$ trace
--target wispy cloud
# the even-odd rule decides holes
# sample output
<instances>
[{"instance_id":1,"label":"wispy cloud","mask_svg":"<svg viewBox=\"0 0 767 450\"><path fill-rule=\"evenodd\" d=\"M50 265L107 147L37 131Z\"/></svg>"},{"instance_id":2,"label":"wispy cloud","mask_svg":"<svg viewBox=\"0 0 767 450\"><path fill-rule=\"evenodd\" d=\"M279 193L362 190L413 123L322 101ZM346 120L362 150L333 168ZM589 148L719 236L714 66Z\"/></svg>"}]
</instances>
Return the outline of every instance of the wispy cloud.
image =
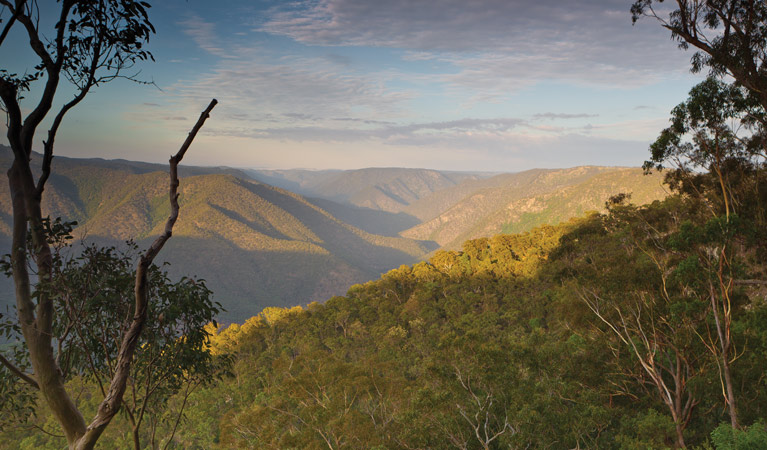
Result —
<instances>
[{"instance_id":1,"label":"wispy cloud","mask_svg":"<svg viewBox=\"0 0 767 450\"><path fill-rule=\"evenodd\" d=\"M466 150L484 148L491 142L493 147L503 147L523 136L532 139L539 139L546 135L560 135L571 134L583 129L576 127L569 128L538 124L538 118L527 120L516 118L497 118L485 119L467 118L451 121L398 124L380 122L371 127L373 123L369 121L350 120L351 124L340 124L346 126L333 126L328 124L316 125L310 124L317 118L294 114L286 114L292 118L302 118L304 125L296 125L265 127L252 127L244 126L218 127L211 133L264 140L335 143L344 142L376 142L389 145L401 145L430 147L437 146L466 149Z\"/></svg>"},{"instance_id":2,"label":"wispy cloud","mask_svg":"<svg viewBox=\"0 0 767 450\"><path fill-rule=\"evenodd\" d=\"M207 22L200 17L192 13L188 13L187 17L177 23L182 29L185 34L191 37L194 42L202 49L214 55L223 57L228 56L228 52L221 46L215 32L215 26L212 22Z\"/></svg>"},{"instance_id":3,"label":"wispy cloud","mask_svg":"<svg viewBox=\"0 0 767 450\"><path fill-rule=\"evenodd\" d=\"M546 119L550 120L561 119L568 119L591 118L598 117L598 114L577 113L573 114L569 113L559 113L547 112L545 113L540 113L533 116L536 119Z\"/></svg>"},{"instance_id":4,"label":"wispy cloud","mask_svg":"<svg viewBox=\"0 0 767 450\"><path fill-rule=\"evenodd\" d=\"M389 47L407 50L404 59L414 61L446 56L463 69L453 80L457 83L468 84L507 79L503 89L543 79L578 80L582 82L609 83L617 86L650 82L658 72L683 72L688 68L687 57L682 54L668 51L668 38L656 25L642 22L632 28L626 0L583 0L570 4L555 0L522 1L512 0L440 1L438 8L431 2L414 2L410 0L320 0L291 2L288 8L276 10L260 29L269 33L285 36L308 45Z\"/></svg>"},{"instance_id":5,"label":"wispy cloud","mask_svg":"<svg viewBox=\"0 0 767 450\"><path fill-rule=\"evenodd\" d=\"M192 80L183 80L171 89L175 95L193 100L198 103L214 94L222 102L221 109L234 114L243 114L255 120L259 114L285 115L290 114L289 118L294 119L311 116L327 119L334 117L345 117L368 118L377 120L401 113L402 103L412 97L408 91L387 89L383 81L373 76L340 71L336 65L322 58L285 58L276 63L265 61L256 54L249 53L220 65L211 72Z\"/></svg>"}]
</instances>

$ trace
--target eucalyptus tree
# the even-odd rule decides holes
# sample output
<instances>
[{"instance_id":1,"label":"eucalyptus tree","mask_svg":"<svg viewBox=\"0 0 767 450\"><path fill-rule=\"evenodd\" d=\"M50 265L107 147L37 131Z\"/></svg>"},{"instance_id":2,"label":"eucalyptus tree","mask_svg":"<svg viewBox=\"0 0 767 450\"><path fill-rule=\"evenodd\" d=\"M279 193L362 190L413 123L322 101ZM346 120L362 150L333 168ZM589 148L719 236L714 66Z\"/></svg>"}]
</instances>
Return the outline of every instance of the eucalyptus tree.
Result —
<instances>
[{"instance_id":1,"label":"eucalyptus tree","mask_svg":"<svg viewBox=\"0 0 767 450\"><path fill-rule=\"evenodd\" d=\"M693 71L698 72L707 67L713 76L729 75L756 97L763 107L767 109L767 3L761 0L676 0L666 2L672 5L669 11L663 0L635 0L631 8L632 18L634 22L643 17L655 18L665 28L671 32L672 37L678 41L680 48L687 49L691 46L696 49L691 61Z\"/></svg>"},{"instance_id":2,"label":"eucalyptus tree","mask_svg":"<svg viewBox=\"0 0 767 450\"><path fill-rule=\"evenodd\" d=\"M56 356L53 332L55 309L53 296L43 290L34 296L28 264L32 264L36 278L43 283L53 282L53 255L46 235L41 203L46 183L50 175L56 135L67 113L81 102L94 87L121 78L132 78L131 70L141 61L153 59L145 46L154 30L148 15L149 3L133 0L62 0L58 2L30 0L0 0L0 49L17 44L8 39L14 32L22 35L37 63L17 72L11 67L0 67L0 98L6 118L7 136L14 158L8 173L12 204L12 243L10 263L14 280L17 318L33 372L27 374L6 358L0 359L4 366L39 392L60 424L70 448L92 448L121 406L135 348L147 319L147 272L153 260L169 238L178 215L178 185L177 166L215 104L215 99L203 113L179 151L170 160L170 190L171 213L164 231L140 257L135 276L135 304L130 325L123 333L114 371L96 415L88 425L66 388ZM52 118L43 147L43 159L36 178L31 163L36 132L46 118ZM74 88L74 96L55 109L55 95L65 83Z\"/></svg>"},{"instance_id":3,"label":"eucalyptus tree","mask_svg":"<svg viewBox=\"0 0 767 450\"><path fill-rule=\"evenodd\" d=\"M707 348L716 358L721 375L723 393L733 427L738 428L736 389L731 366L737 354L733 345L733 326L738 306L736 287L743 284L742 261L747 250L743 244L744 235L765 228L765 216L762 199L765 193L759 178L765 159L765 109L745 88L710 77L691 89L688 99L674 108L671 114L671 125L662 131L651 147L651 159L643 164L646 170L673 167L667 178L675 189L698 200L708 210L706 226L695 226L691 223L681 230L683 237L676 242L676 250L688 253L687 265L694 265L694 280L688 280L687 292L707 302L715 331L702 335ZM752 233L756 248L764 244L763 232ZM767 284L760 280L747 280L752 283Z\"/></svg>"},{"instance_id":4,"label":"eucalyptus tree","mask_svg":"<svg viewBox=\"0 0 767 450\"><path fill-rule=\"evenodd\" d=\"M730 364L735 359L731 333L735 305L733 287L747 280L737 280L734 269L738 267L735 250L743 223L731 220L731 214L745 211L753 221L746 224L761 230L765 225L762 201L763 193L759 181L767 151L767 3L760 0L674 0L667 8L663 0L634 0L631 9L633 22L647 16L657 20L685 50L692 47L696 50L691 60L693 73L709 69L711 77L693 89L688 100L672 111L671 126L663 131L651 148L652 156L644 168L661 167L664 163L675 162L678 166L671 178L681 190L699 197L713 209L708 233L688 237L688 248L697 248L701 274L705 274L707 291L699 296L709 299L716 330L707 340L709 349L717 356L723 380L723 391L733 427L738 428L736 401ZM732 84L717 81L727 77L734 79ZM694 173L691 169L704 169L709 173ZM767 284L762 280L748 280L752 283Z\"/></svg>"}]
</instances>

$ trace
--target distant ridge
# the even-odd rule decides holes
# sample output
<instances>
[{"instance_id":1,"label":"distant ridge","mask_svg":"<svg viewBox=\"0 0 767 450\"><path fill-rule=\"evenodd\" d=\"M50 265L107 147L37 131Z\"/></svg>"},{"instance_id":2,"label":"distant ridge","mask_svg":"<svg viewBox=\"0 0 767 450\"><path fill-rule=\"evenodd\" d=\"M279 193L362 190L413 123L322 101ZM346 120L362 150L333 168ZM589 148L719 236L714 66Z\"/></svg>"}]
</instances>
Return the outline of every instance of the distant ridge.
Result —
<instances>
[{"instance_id":1,"label":"distant ridge","mask_svg":"<svg viewBox=\"0 0 767 450\"><path fill-rule=\"evenodd\" d=\"M375 235L343 222L328 212L297 194L252 180L246 173L237 169L184 167L182 171L180 193L181 213L173 235L160 257L170 262L171 273L178 275L196 275L206 279L210 287L228 311L222 320L234 321L257 314L263 307L302 304L343 294L350 285L376 278L386 270L416 261L437 246L396 236ZM52 216L78 221L77 235L91 242L107 245L119 244L126 239L149 240L158 234L168 214L166 166L157 164L58 157L54 160L54 170L44 196L44 211ZM11 207L7 183L0 185L0 240L7 252L10 242ZM8 147L0 149L0 165L7 168L13 159Z\"/></svg>"},{"instance_id":2,"label":"distant ridge","mask_svg":"<svg viewBox=\"0 0 767 450\"><path fill-rule=\"evenodd\" d=\"M293 184L295 191L302 194L370 209L396 213L402 212L411 204L434 193L470 180L478 180L489 176L489 174L469 172L445 172L427 169L393 168L367 168L363 169L340 171L249 171L257 179L272 179L279 175L280 179L285 180L284 187L290 190L289 183Z\"/></svg>"},{"instance_id":3,"label":"distant ridge","mask_svg":"<svg viewBox=\"0 0 767 450\"><path fill-rule=\"evenodd\" d=\"M413 204L406 210L425 218L437 211L443 210L435 217L400 233L404 237L433 240L444 248L459 249L465 240L491 236L502 232L509 233L523 232L542 224L554 225L582 215L588 211L603 211L608 198L618 193L630 193L632 203L643 204L667 197L668 193L662 184L662 175L644 175L642 169L589 166L583 166L569 169L536 169L513 174L504 174L454 187L433 195Z\"/></svg>"},{"instance_id":4,"label":"distant ridge","mask_svg":"<svg viewBox=\"0 0 767 450\"><path fill-rule=\"evenodd\" d=\"M377 278L386 271L421 259L439 248L460 249L465 240L508 232L523 232L543 223L556 224L591 210L602 210L608 197L621 192L632 194L632 203L647 203L667 196L659 175L643 176L641 169L588 166L565 169L539 169L503 174L447 172L425 169L375 168L345 171L267 170L185 166L181 168L181 212L173 237L161 255L174 275L195 275L204 278L228 311L222 321L239 321L257 314L264 306L292 306L343 294L350 285ZM45 192L43 208L49 215L78 221L77 236L105 245L118 245L127 239L137 239L143 244L157 236L168 214L166 165L130 161L56 157L52 174ZM0 185L0 243L6 251L10 247L11 207L7 183ZM8 167L13 159L9 148L0 146L0 166ZM10 285L0 293L0 305L12 303Z\"/></svg>"}]
</instances>

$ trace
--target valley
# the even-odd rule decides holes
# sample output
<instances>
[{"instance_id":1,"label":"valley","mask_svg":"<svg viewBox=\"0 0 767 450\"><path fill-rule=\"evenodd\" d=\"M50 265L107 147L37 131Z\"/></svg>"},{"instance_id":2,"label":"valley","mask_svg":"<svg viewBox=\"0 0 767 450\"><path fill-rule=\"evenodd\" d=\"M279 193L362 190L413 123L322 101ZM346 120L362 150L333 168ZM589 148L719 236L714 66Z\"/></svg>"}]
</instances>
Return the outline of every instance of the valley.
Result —
<instances>
[{"instance_id":1,"label":"valley","mask_svg":"<svg viewBox=\"0 0 767 450\"><path fill-rule=\"evenodd\" d=\"M666 196L657 175L645 176L640 169L597 167L565 169L540 169L508 174L444 172L424 169L379 168L344 171L260 170L219 167L181 167L181 216L162 256L172 277L195 276L204 279L226 311L219 318L223 323L240 322L259 313L264 307L303 305L343 294L354 284L373 280L389 270L425 259L439 249L459 249L465 240L509 232L521 232L542 224L556 224L591 211L603 211L606 199L619 192L632 193L635 203L647 203ZM118 246L131 238L146 246L160 231L168 212L165 166L127 161L57 157L44 200L45 214L77 222L75 238L101 245ZM10 243L11 211L7 184L0 189L0 240L7 249ZM11 157L9 148L0 148L0 165L8 167ZM11 306L10 281L5 280L3 303Z\"/></svg>"}]
</instances>

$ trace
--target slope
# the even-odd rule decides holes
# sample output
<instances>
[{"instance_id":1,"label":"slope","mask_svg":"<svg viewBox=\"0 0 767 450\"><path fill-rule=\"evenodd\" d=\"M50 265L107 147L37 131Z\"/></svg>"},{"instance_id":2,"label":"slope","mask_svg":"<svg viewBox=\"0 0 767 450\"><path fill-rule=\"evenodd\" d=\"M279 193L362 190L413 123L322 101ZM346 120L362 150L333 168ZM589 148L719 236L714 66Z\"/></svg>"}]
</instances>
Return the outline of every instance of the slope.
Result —
<instances>
[{"instance_id":1,"label":"slope","mask_svg":"<svg viewBox=\"0 0 767 450\"><path fill-rule=\"evenodd\" d=\"M344 223L296 194L234 175L238 171L212 168L203 175L189 176L181 179L181 213L171 241L160 256L171 263L170 272L176 275L196 275L204 278L228 311L222 320L232 321L251 316L266 306L303 304L343 293L352 284L369 280L394 267L415 261L435 246L403 238L374 235ZM46 190L44 210L52 216L78 221L77 236L102 245L117 245L127 239L149 241L160 232L169 211L167 203L167 174L160 172L146 172L142 163L117 162L114 166L103 160L78 160L62 158L56 160L55 172ZM9 244L11 210L7 185L0 188L0 239L6 249Z\"/></svg>"},{"instance_id":2,"label":"slope","mask_svg":"<svg viewBox=\"0 0 767 450\"><path fill-rule=\"evenodd\" d=\"M665 197L667 193L663 187L659 175L644 176L641 169L586 166L569 169L545 170L539 169L513 174L499 175L471 186L467 184L459 189L480 187L432 219L402 232L401 235L409 238L433 240L445 248L457 249L468 239L492 235L502 232L521 232L541 224L555 224L581 215L588 210L603 210L605 201L611 196L623 192L632 194L632 203L643 204ZM425 205L432 203L444 205L451 194L456 198L454 191L445 190L412 205L426 211ZM430 213L437 211L438 207L432 207Z\"/></svg>"},{"instance_id":3,"label":"slope","mask_svg":"<svg viewBox=\"0 0 767 450\"><path fill-rule=\"evenodd\" d=\"M323 171L319 172L303 171L280 171L279 175L286 179L295 180L297 191L306 195L376 210L398 213L412 203L435 192L461 183L465 181L486 177L488 174L452 172L446 172L424 169L390 168L367 168L339 172ZM275 172L261 174L275 176Z\"/></svg>"}]
</instances>

